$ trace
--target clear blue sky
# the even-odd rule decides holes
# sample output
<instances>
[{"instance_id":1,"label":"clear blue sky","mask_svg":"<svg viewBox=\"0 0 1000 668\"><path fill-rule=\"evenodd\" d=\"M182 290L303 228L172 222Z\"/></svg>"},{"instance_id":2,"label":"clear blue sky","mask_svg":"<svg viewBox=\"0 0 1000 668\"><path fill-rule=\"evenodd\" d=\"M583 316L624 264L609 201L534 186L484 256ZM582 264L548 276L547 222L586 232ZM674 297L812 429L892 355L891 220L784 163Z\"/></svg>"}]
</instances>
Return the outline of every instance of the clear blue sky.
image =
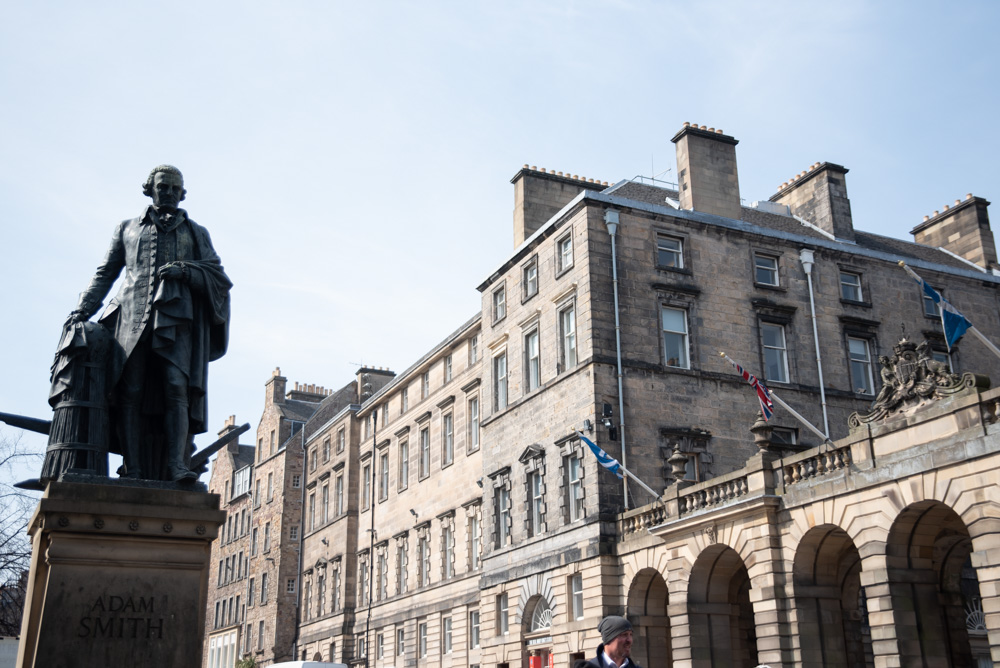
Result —
<instances>
[{"instance_id":1,"label":"clear blue sky","mask_svg":"<svg viewBox=\"0 0 1000 668\"><path fill-rule=\"evenodd\" d=\"M48 370L61 325L103 255L114 224L143 210L142 182L151 167L167 161L184 170L191 218L208 227L234 285L231 351L210 370L210 418L215 432L230 413L256 426L263 403L263 384L277 365L290 380L339 387L350 380L359 363L402 370L479 309L477 285L512 250L510 179L524 162L612 182L674 167L673 135L685 120L722 128L737 139L741 193L748 202L769 197L780 183L818 160L845 164L856 227L904 239L924 215L969 193L1000 200L997 109L999 4L983 2L536 2L176 2L172 3L70 2L6 3L0 33L0 197L4 383L0 383L0 411L47 417Z\"/></svg>"}]
</instances>

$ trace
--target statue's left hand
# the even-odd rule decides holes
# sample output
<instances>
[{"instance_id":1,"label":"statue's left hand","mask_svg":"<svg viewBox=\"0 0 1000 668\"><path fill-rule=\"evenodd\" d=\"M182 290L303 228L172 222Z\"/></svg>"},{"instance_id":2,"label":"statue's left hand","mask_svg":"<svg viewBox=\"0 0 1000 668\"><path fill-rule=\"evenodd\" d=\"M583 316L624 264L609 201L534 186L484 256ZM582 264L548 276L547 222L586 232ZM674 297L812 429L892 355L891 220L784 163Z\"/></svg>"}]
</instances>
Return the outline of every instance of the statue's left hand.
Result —
<instances>
[{"instance_id":1,"label":"statue's left hand","mask_svg":"<svg viewBox=\"0 0 1000 668\"><path fill-rule=\"evenodd\" d=\"M170 263L160 268L157 273L158 277L162 280L172 279L175 280L179 280L183 279L185 273L182 265L175 263Z\"/></svg>"}]
</instances>

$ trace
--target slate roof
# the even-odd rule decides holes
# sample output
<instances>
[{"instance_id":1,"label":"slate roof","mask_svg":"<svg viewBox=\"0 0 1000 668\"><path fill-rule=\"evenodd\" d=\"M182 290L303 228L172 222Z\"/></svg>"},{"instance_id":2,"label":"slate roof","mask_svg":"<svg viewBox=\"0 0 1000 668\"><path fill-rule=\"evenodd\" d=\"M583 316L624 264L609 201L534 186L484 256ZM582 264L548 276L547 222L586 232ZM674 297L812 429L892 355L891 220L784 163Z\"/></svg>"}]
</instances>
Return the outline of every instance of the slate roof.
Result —
<instances>
[{"instance_id":1,"label":"slate roof","mask_svg":"<svg viewBox=\"0 0 1000 668\"><path fill-rule=\"evenodd\" d=\"M855 244L838 240L846 253L853 247L863 248L900 257L920 260L966 271L975 270L972 266L950 254L936 248L855 229ZM830 237L790 216L776 214L749 207L743 205L740 219L755 226L808 238L831 241ZM677 191L668 188L632 181L626 181L607 189L602 193L643 203L669 207L667 198L677 199Z\"/></svg>"},{"instance_id":2,"label":"slate roof","mask_svg":"<svg viewBox=\"0 0 1000 668\"><path fill-rule=\"evenodd\" d=\"M680 195L676 190L650 185L634 181L623 181L602 191L606 194L612 194L617 196L652 204L661 205L667 204L667 198L677 201Z\"/></svg>"},{"instance_id":3,"label":"slate roof","mask_svg":"<svg viewBox=\"0 0 1000 668\"><path fill-rule=\"evenodd\" d=\"M855 229L856 242L859 246L870 249L948 266L960 269L968 270L972 268L969 264L960 260L949 254L932 247L876 234Z\"/></svg>"},{"instance_id":4,"label":"slate roof","mask_svg":"<svg viewBox=\"0 0 1000 668\"><path fill-rule=\"evenodd\" d=\"M317 410L322 402L310 402L299 400L294 400L286 399L283 403L276 405L282 417L291 420L306 422Z\"/></svg>"},{"instance_id":5,"label":"slate roof","mask_svg":"<svg viewBox=\"0 0 1000 668\"><path fill-rule=\"evenodd\" d=\"M256 450L254 446L240 444L238 453L234 455L231 455L233 460L233 470L235 471L254 463Z\"/></svg>"},{"instance_id":6,"label":"slate roof","mask_svg":"<svg viewBox=\"0 0 1000 668\"><path fill-rule=\"evenodd\" d=\"M311 416L305 427L306 431L305 436L307 440L315 433L324 427L328 421L338 414L346 407L357 402L357 383L353 380L340 389L325 398Z\"/></svg>"}]
</instances>

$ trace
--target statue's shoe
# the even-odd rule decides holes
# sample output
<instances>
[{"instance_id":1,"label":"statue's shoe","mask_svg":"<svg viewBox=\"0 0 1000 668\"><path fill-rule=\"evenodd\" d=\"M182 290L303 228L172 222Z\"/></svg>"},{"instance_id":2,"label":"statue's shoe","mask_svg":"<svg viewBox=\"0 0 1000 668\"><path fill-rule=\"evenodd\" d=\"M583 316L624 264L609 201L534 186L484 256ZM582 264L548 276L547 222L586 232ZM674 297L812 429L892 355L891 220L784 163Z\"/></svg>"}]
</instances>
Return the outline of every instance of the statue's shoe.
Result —
<instances>
[{"instance_id":1,"label":"statue's shoe","mask_svg":"<svg viewBox=\"0 0 1000 668\"><path fill-rule=\"evenodd\" d=\"M197 481L199 476L195 472L185 468L179 468L177 469L173 469L171 473L171 478L173 482L181 483L185 483Z\"/></svg>"}]
</instances>

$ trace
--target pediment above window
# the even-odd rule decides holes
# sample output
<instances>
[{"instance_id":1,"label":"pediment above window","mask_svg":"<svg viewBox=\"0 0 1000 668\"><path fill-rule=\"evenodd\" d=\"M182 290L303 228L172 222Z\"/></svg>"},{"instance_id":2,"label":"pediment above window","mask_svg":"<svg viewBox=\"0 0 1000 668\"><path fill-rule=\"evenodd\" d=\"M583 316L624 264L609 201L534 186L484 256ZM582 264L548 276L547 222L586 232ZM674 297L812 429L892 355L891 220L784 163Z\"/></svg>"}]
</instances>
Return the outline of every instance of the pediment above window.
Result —
<instances>
[{"instance_id":1,"label":"pediment above window","mask_svg":"<svg viewBox=\"0 0 1000 668\"><path fill-rule=\"evenodd\" d=\"M544 450L538 444L532 444L527 447L519 457L518 462L525 463L533 459L544 455Z\"/></svg>"}]
</instances>

